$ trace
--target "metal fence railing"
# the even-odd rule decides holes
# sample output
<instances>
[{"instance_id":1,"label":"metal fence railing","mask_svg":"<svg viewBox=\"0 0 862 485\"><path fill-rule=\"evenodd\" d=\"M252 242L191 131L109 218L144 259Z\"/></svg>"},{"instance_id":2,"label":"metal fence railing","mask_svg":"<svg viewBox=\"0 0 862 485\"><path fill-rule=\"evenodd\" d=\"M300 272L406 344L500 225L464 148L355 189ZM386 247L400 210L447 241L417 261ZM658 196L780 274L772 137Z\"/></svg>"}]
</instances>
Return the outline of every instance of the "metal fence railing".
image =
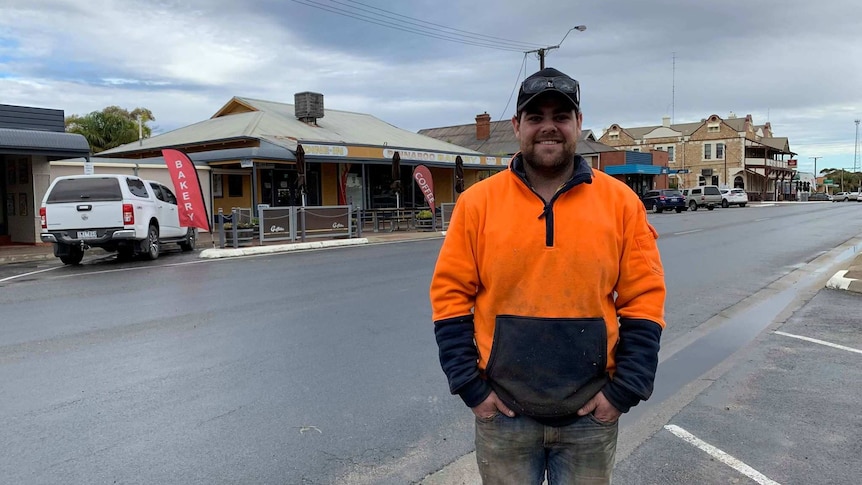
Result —
<instances>
[{"instance_id":1,"label":"metal fence railing","mask_svg":"<svg viewBox=\"0 0 862 485\"><path fill-rule=\"evenodd\" d=\"M280 207L271 208L261 204L258 208L259 218L253 218L251 208L232 208L231 213L226 216L220 208L216 220L216 230L221 248L228 246L235 248L252 245L281 241L294 242L317 238L350 238L361 236L361 212L354 210L351 205L344 206Z\"/></svg>"}]
</instances>

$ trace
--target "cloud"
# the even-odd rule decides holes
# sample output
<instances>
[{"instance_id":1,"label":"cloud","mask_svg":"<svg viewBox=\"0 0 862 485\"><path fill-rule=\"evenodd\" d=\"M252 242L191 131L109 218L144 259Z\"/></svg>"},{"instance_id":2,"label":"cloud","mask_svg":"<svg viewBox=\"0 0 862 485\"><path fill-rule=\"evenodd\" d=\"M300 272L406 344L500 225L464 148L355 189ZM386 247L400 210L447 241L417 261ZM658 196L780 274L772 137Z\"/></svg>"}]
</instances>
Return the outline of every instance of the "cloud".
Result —
<instances>
[{"instance_id":1,"label":"cloud","mask_svg":"<svg viewBox=\"0 0 862 485\"><path fill-rule=\"evenodd\" d=\"M471 123L478 113L489 112L494 120L508 118L515 112L511 98L519 80L539 67L537 57L525 51L547 46L546 63L570 73L581 81L586 127L599 132L614 122L629 126L660 124L662 116L672 115L675 122L695 121L713 114L753 114L756 123L771 122L777 136L787 136L802 165L808 156L834 157L834 165L853 166L855 119L862 115L862 95L855 85L862 76L862 65L854 60L862 44L857 35L856 3L849 0L822 2L765 0L761 1L686 2L673 0L600 2L477 0L470 2L351 0L148 1L96 0L85 4L68 0L7 0L0 9L0 86L6 103L65 109L67 114L87 113L114 104L128 108L143 107L153 110L162 131L207 119L234 95L291 103L296 91L324 92L326 108L368 113L408 130ZM588 27L584 33L569 29L581 23ZM497 49L469 44L478 40ZM353 12L350 16L333 13L334 9ZM372 17L376 23L361 20L359 16Z\"/></svg>"}]
</instances>

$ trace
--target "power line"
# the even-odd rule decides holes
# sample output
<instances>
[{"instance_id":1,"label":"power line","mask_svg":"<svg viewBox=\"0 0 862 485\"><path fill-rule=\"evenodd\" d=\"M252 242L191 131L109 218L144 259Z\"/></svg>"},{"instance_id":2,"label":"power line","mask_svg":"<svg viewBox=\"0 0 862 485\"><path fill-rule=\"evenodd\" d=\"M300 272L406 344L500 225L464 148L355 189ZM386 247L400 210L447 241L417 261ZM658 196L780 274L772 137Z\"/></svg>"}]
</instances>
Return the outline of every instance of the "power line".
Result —
<instances>
[{"instance_id":1,"label":"power line","mask_svg":"<svg viewBox=\"0 0 862 485\"><path fill-rule=\"evenodd\" d=\"M526 69L526 65L527 53L525 53L522 62L521 66L519 67L518 74L515 85L511 93L503 112L497 121L493 126L490 132L488 137L479 145L475 149L475 151L479 151L484 145L487 142L492 138L494 132L499 125L506 113L510 104L515 93L519 88L519 84L521 80L521 71Z\"/></svg>"},{"instance_id":2,"label":"power line","mask_svg":"<svg viewBox=\"0 0 862 485\"><path fill-rule=\"evenodd\" d=\"M530 46L539 47L540 45L511 40L498 37L484 35L458 29L407 16L369 5L363 3L355 0L348 0L349 2L361 5L376 10L392 14L399 17L417 21L426 24L431 25L455 32L460 32L469 37L481 37L481 38L497 40L512 44L523 46Z\"/></svg>"},{"instance_id":3,"label":"power line","mask_svg":"<svg viewBox=\"0 0 862 485\"><path fill-rule=\"evenodd\" d=\"M454 37L450 37L441 33L425 32L412 29L403 28L396 24L377 18L371 17L328 5L321 4L312 0L292 0L293 2L333 13L358 20L392 29L414 34L466 45L470 45L505 51L522 51L523 48L512 47L476 41L471 41ZM426 27L425 30L431 30Z\"/></svg>"}]
</instances>

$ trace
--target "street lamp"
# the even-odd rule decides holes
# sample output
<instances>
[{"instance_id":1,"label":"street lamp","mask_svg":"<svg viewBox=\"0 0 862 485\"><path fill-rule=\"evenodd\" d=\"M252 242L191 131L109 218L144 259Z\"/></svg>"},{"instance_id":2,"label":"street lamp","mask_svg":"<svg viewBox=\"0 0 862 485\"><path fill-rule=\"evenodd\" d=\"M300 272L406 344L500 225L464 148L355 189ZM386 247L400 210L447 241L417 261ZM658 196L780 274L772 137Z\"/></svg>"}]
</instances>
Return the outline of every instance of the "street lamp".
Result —
<instances>
[{"instance_id":1,"label":"street lamp","mask_svg":"<svg viewBox=\"0 0 862 485\"><path fill-rule=\"evenodd\" d=\"M818 156L816 157L809 157L809 158L814 160L814 182L813 186L814 188L814 192L817 192L817 160L822 157Z\"/></svg>"},{"instance_id":2,"label":"street lamp","mask_svg":"<svg viewBox=\"0 0 862 485\"><path fill-rule=\"evenodd\" d=\"M859 129L860 119L854 120L856 127L856 135L854 147L854 166L853 170L855 175L857 168L857 164L859 149ZM862 186L858 187L858 192L862 192Z\"/></svg>"},{"instance_id":3,"label":"street lamp","mask_svg":"<svg viewBox=\"0 0 862 485\"><path fill-rule=\"evenodd\" d=\"M537 53L539 57L540 61L540 70L545 68L545 56L548 51L559 48L570 32L574 30L577 30L581 32L585 31L587 27L584 25L578 25L568 30L561 41L557 45L526 51L525 54L533 53Z\"/></svg>"}]
</instances>

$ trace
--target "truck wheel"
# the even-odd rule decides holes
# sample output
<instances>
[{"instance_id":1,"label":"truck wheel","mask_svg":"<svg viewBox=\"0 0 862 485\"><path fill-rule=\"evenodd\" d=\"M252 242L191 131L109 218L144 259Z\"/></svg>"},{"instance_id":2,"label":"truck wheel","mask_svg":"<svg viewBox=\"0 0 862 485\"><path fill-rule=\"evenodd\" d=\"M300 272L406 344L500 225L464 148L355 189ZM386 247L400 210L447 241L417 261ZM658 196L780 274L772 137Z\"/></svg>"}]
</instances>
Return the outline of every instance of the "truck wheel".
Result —
<instances>
[{"instance_id":1,"label":"truck wheel","mask_svg":"<svg viewBox=\"0 0 862 485\"><path fill-rule=\"evenodd\" d=\"M715 206L714 204L708 204L707 207L708 210L710 211L714 210Z\"/></svg>"},{"instance_id":2,"label":"truck wheel","mask_svg":"<svg viewBox=\"0 0 862 485\"><path fill-rule=\"evenodd\" d=\"M181 250L185 252L194 250L196 246L196 232L195 228L188 228L185 240L179 243Z\"/></svg>"},{"instance_id":3,"label":"truck wheel","mask_svg":"<svg viewBox=\"0 0 862 485\"><path fill-rule=\"evenodd\" d=\"M745 207L746 205L746 203L741 203L740 202L739 207Z\"/></svg>"},{"instance_id":4,"label":"truck wheel","mask_svg":"<svg viewBox=\"0 0 862 485\"><path fill-rule=\"evenodd\" d=\"M158 258L160 249L159 235L159 231L157 226L151 224L149 227L147 239L145 241L146 246L144 253L146 259L150 260L154 260Z\"/></svg>"},{"instance_id":5,"label":"truck wheel","mask_svg":"<svg viewBox=\"0 0 862 485\"><path fill-rule=\"evenodd\" d=\"M70 265L78 265L82 260L84 255L83 250L78 247L71 247L68 255L63 255L59 256L60 260L65 264Z\"/></svg>"},{"instance_id":6,"label":"truck wheel","mask_svg":"<svg viewBox=\"0 0 862 485\"><path fill-rule=\"evenodd\" d=\"M697 211L698 207L696 202L694 201L692 201L689 205L689 209L692 211Z\"/></svg>"},{"instance_id":7,"label":"truck wheel","mask_svg":"<svg viewBox=\"0 0 862 485\"><path fill-rule=\"evenodd\" d=\"M653 206L652 209L654 213L661 213L663 209L661 208L657 202L653 202Z\"/></svg>"},{"instance_id":8,"label":"truck wheel","mask_svg":"<svg viewBox=\"0 0 862 485\"><path fill-rule=\"evenodd\" d=\"M680 213L684 210L683 209L682 207L678 207L675 209L676 213Z\"/></svg>"},{"instance_id":9,"label":"truck wheel","mask_svg":"<svg viewBox=\"0 0 862 485\"><path fill-rule=\"evenodd\" d=\"M722 208L727 208L729 207L729 203L728 203L727 199L723 199L721 204Z\"/></svg>"}]
</instances>

